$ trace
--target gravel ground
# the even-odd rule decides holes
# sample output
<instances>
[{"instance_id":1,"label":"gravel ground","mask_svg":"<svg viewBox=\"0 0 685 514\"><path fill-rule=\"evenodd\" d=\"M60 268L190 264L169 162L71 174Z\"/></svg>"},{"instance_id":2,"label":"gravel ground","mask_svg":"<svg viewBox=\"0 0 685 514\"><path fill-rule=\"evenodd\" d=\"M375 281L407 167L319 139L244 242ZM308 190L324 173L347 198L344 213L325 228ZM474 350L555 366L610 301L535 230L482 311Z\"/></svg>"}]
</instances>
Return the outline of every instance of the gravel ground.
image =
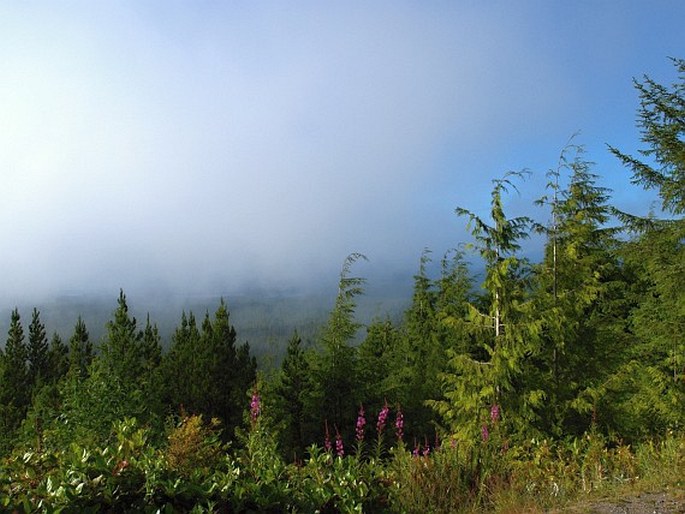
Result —
<instances>
[{"instance_id":1,"label":"gravel ground","mask_svg":"<svg viewBox=\"0 0 685 514\"><path fill-rule=\"evenodd\" d=\"M578 512L597 514L675 514L673 513L685 514L685 493L671 494L664 492L657 493L645 493L622 499L618 499L593 501L583 505L579 508Z\"/></svg>"}]
</instances>

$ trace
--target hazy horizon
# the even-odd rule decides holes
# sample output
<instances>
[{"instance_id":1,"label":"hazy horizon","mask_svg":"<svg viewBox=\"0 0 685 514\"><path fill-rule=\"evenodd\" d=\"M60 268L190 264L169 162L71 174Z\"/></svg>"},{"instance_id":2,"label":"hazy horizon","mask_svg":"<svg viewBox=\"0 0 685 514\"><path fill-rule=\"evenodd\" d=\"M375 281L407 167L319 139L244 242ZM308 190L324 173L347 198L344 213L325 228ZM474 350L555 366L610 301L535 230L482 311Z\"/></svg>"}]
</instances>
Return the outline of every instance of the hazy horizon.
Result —
<instances>
[{"instance_id":1,"label":"hazy horizon","mask_svg":"<svg viewBox=\"0 0 685 514\"><path fill-rule=\"evenodd\" d=\"M412 278L423 248L431 248L436 259L468 238L464 222L453 214L458 205L486 214L491 180L509 170L530 169L534 174L508 202L512 215L529 214L544 222L546 215L530 202L543 194L546 170L556 166L559 153L573 132L582 131L576 142L585 145L601 185L614 189L613 202L626 211L646 213L654 197L630 185L630 175L607 150L606 143L633 154L641 147L635 122L638 99L631 79L647 74L661 83L676 80L670 57L685 57L682 29L685 7L682 1L551 3L530 1L482 4L386 2L267 3L175 2L21 2L0 5L0 58L4 64L0 93L0 170L5 194L0 204L1 270L0 304L9 305L65 294L126 294L188 295L247 290L308 291L336 284L342 261L354 251L370 258L355 274Z\"/></svg>"}]
</instances>

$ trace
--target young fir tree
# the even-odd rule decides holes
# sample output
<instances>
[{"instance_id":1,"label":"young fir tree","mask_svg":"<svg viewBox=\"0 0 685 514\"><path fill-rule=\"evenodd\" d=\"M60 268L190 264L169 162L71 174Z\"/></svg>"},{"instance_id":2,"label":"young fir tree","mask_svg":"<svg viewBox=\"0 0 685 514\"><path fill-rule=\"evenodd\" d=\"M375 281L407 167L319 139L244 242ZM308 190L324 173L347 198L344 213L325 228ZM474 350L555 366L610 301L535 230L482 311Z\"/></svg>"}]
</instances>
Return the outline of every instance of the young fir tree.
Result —
<instances>
[{"instance_id":1,"label":"young fir tree","mask_svg":"<svg viewBox=\"0 0 685 514\"><path fill-rule=\"evenodd\" d=\"M146 377L142 342L144 333L138 330L136 319L130 316L124 292L120 291L116 309L112 318L107 324L107 332L102 343L100 356L94 359L88 370L88 376L82 380L78 375L78 368L74 367L74 371L62 385L61 391L64 400L63 417L66 421L66 426L61 436L67 439L77 437L99 445L109 434L113 423L127 417L132 417L141 422L159 426L162 413L157 408L159 404L155 398L150 397L145 383Z\"/></svg>"},{"instance_id":2,"label":"young fir tree","mask_svg":"<svg viewBox=\"0 0 685 514\"><path fill-rule=\"evenodd\" d=\"M138 330L136 318L130 316L125 294L121 289L117 303L117 308L114 312L114 317L106 324L107 332L101 347L101 364L106 367L111 374L128 387L136 387L142 376L144 366L142 340L143 334Z\"/></svg>"},{"instance_id":3,"label":"young fir tree","mask_svg":"<svg viewBox=\"0 0 685 514\"><path fill-rule=\"evenodd\" d=\"M94 356L93 344L90 340L89 332L83 319L79 316L75 325L73 333L69 340L69 367L70 373L74 374L81 380L86 378L89 367L93 360Z\"/></svg>"},{"instance_id":4,"label":"young fir tree","mask_svg":"<svg viewBox=\"0 0 685 514\"><path fill-rule=\"evenodd\" d=\"M526 217L507 218L504 212L502 195L513 185L511 177L520 177L522 173L508 173L504 178L495 180L491 197L490 224L466 209L457 208L457 214L468 217L473 236L476 240L475 246L485 263L486 274L483 286L487 292L489 305L485 313L472 304L469 306L468 329L480 346L476 351L461 353L453 350L449 352L449 371L442 375L444 399L428 403L443 417L448 429L455 437L471 440L479 434L482 426L489 418L491 406L497 405L510 426L517 431L524 430L533 415L533 409L541 404L543 393L537 388L523 389L525 361L537 351L539 324L531 315L529 302L526 296L528 267L525 261L517 256L520 246L520 240L527 237L531 220Z\"/></svg>"},{"instance_id":5,"label":"young fir tree","mask_svg":"<svg viewBox=\"0 0 685 514\"><path fill-rule=\"evenodd\" d=\"M45 447L45 430L49 432L54 429L61 414L62 402L60 383L67 374L69 369L69 361L68 348L62 341L59 335L55 331L51 339L47 354L47 371L34 389L32 400L29 410L20 430L19 444L23 444L39 451Z\"/></svg>"},{"instance_id":6,"label":"young fir tree","mask_svg":"<svg viewBox=\"0 0 685 514\"><path fill-rule=\"evenodd\" d=\"M626 326L616 308L626 286L622 282L620 288L621 272L616 256L617 243L614 238L614 230L606 227L609 217L609 190L595 185L598 177L590 171L592 164L584 160L582 147L570 144L561 153L559 166L548 173L550 193L536 203L550 206L551 218L548 226L539 228L547 237L544 260L536 270L535 309L543 324L540 352L528 373L531 378L536 376L548 396L541 414L541 430L558 435L569 433L581 434L588 429L592 421L597 422L597 406L591 393L597 385L603 383L620 360L628 340L621 333Z\"/></svg>"},{"instance_id":7,"label":"young fir tree","mask_svg":"<svg viewBox=\"0 0 685 514\"><path fill-rule=\"evenodd\" d=\"M247 392L254 383L256 376L256 360L250 354L249 344L245 343L236 348L236 330L230 323L229 313L223 298L212 320L207 312L199 331L194 314L182 314L180 325L175 329L169 351L163 358L162 369L163 382L166 390L163 396L168 407L173 412L183 412L193 414L201 414L206 418L217 418L224 423L224 436L231 437L235 428L241 423Z\"/></svg>"},{"instance_id":8,"label":"young fir tree","mask_svg":"<svg viewBox=\"0 0 685 514\"><path fill-rule=\"evenodd\" d=\"M11 319L4 351L0 356L2 363L0 367L0 418L0 452L8 449L15 431L19 426L24 418L30 400L27 363L27 351L21 319L18 309L14 308L11 314Z\"/></svg>"},{"instance_id":9,"label":"young fir tree","mask_svg":"<svg viewBox=\"0 0 685 514\"><path fill-rule=\"evenodd\" d=\"M373 321L367 328L367 335L358 347L359 384L362 389L362 396L360 401L368 413L374 413L379 412L386 402L391 405L405 405L407 397L408 367L405 362L407 357L406 349L403 344L401 331L388 319Z\"/></svg>"},{"instance_id":10,"label":"young fir tree","mask_svg":"<svg viewBox=\"0 0 685 514\"><path fill-rule=\"evenodd\" d=\"M321 352L315 355L311 363L313 380L312 415L320 420L321 426L326 422L331 429L337 428L345 439L351 440L352 433L360 398L357 363L357 349L352 343L361 325L354 320L356 306L355 297L363 292L364 278L350 276L352 265L360 259L367 260L362 254L353 253L345 259L340 276L338 294L332 311L320 337Z\"/></svg>"},{"instance_id":11,"label":"young fir tree","mask_svg":"<svg viewBox=\"0 0 685 514\"><path fill-rule=\"evenodd\" d=\"M57 332L54 332L50 341L47 357L48 366L47 381L51 384L55 384L65 376L68 372L70 363L69 358L69 348L62 340L60 336Z\"/></svg>"},{"instance_id":12,"label":"young fir tree","mask_svg":"<svg viewBox=\"0 0 685 514\"><path fill-rule=\"evenodd\" d=\"M162 373L165 391L164 400L169 410L174 413L179 413L183 411L193 414L200 413L199 405L195 405L195 398L201 395L194 379L200 343L200 335L194 314L191 312L187 314L183 311L180 322L171 337L171 344L168 352L162 357Z\"/></svg>"},{"instance_id":13,"label":"young fir tree","mask_svg":"<svg viewBox=\"0 0 685 514\"><path fill-rule=\"evenodd\" d=\"M436 329L438 325L436 307L438 294L433 281L428 275L427 267L431 262L429 249L424 249L420 258L418 271L414 278L414 285L411 306L404 312L403 334L406 363L402 371L405 376L405 386L400 397L406 419L410 420L408 437L425 435L427 431L432 431L431 424L433 417L433 411L425 405L426 400L435 398L439 390L438 373L442 369L436 369L435 363L443 364L439 356L441 346Z\"/></svg>"},{"instance_id":14,"label":"young fir tree","mask_svg":"<svg viewBox=\"0 0 685 514\"><path fill-rule=\"evenodd\" d=\"M286 352L274 389L276 416L281 419L283 428L280 432L280 445L286 458L297 461L305 457L305 449L309 444L314 442L316 420L307 417L307 406L311 385L310 367L299 335L296 331L288 341Z\"/></svg>"},{"instance_id":15,"label":"young fir tree","mask_svg":"<svg viewBox=\"0 0 685 514\"><path fill-rule=\"evenodd\" d=\"M614 148L613 152L633 173L632 182L650 190L655 190L660 198L664 217L660 219L621 215L622 218L637 236L626 249L626 260L637 268L641 278L642 292L631 319L633 328L639 339L630 356L631 360L617 377L614 387L617 396L625 398L623 416L632 418L635 431L640 435L682 425L685 421L685 261L685 145L685 59L673 59L679 81L669 86L659 84L648 77L635 82L640 98L638 125L646 148L640 151L641 157L630 156Z\"/></svg>"},{"instance_id":16,"label":"young fir tree","mask_svg":"<svg viewBox=\"0 0 685 514\"><path fill-rule=\"evenodd\" d=\"M46 382L49 374L49 358L48 353L49 347L44 324L40 321L40 313L35 307L32 312L32 319L29 328L29 335L27 349L27 361L28 365L27 372L27 381L32 391L38 388Z\"/></svg>"}]
</instances>

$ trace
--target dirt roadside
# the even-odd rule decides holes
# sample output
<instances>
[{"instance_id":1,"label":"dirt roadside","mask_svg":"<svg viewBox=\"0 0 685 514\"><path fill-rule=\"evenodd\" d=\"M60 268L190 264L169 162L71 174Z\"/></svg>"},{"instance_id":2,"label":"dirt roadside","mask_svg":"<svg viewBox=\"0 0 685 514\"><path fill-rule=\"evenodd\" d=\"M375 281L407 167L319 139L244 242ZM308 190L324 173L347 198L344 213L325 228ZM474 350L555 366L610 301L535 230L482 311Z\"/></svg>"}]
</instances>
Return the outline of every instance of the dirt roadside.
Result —
<instances>
[{"instance_id":1,"label":"dirt roadside","mask_svg":"<svg viewBox=\"0 0 685 514\"><path fill-rule=\"evenodd\" d=\"M642 493L618 499L614 498L603 500L594 500L575 505L571 508L562 512L572 513L601 514L685 514L685 491L671 491L667 492L654 492Z\"/></svg>"}]
</instances>

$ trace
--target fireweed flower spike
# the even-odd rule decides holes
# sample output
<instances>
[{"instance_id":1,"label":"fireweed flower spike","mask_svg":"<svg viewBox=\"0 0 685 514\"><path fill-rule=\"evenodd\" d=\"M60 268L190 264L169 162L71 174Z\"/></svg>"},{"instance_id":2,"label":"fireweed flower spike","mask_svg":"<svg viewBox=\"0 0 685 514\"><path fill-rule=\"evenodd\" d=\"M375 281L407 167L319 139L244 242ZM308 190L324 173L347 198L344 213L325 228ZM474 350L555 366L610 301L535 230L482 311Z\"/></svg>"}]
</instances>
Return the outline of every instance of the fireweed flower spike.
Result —
<instances>
[{"instance_id":1,"label":"fireweed flower spike","mask_svg":"<svg viewBox=\"0 0 685 514\"><path fill-rule=\"evenodd\" d=\"M499 405L495 404L493 404L491 408L490 415L491 420L493 424L495 424L499 421L500 417L500 409Z\"/></svg>"},{"instance_id":2,"label":"fireweed flower spike","mask_svg":"<svg viewBox=\"0 0 685 514\"><path fill-rule=\"evenodd\" d=\"M360 407L356 424L356 440L361 443L364 439L364 431L366 423L365 414L364 409L362 404Z\"/></svg>"},{"instance_id":3,"label":"fireweed flower spike","mask_svg":"<svg viewBox=\"0 0 685 514\"><path fill-rule=\"evenodd\" d=\"M343 457L344 455L344 447L342 438L336 426L336 432L335 443L336 453L338 457Z\"/></svg>"},{"instance_id":4,"label":"fireweed flower spike","mask_svg":"<svg viewBox=\"0 0 685 514\"><path fill-rule=\"evenodd\" d=\"M250 408L250 413L252 424L255 424L261 412L261 401L260 397L256 388L255 388L251 399Z\"/></svg>"},{"instance_id":5,"label":"fireweed flower spike","mask_svg":"<svg viewBox=\"0 0 685 514\"><path fill-rule=\"evenodd\" d=\"M379 413L377 423L377 431L379 436L381 435L386 425L387 419L389 412L389 408L386 401L383 407Z\"/></svg>"},{"instance_id":6,"label":"fireweed flower spike","mask_svg":"<svg viewBox=\"0 0 685 514\"><path fill-rule=\"evenodd\" d=\"M487 426L488 425L484 423L481 428L481 433L482 439L485 443L489 438L489 431Z\"/></svg>"},{"instance_id":7,"label":"fireweed flower spike","mask_svg":"<svg viewBox=\"0 0 685 514\"><path fill-rule=\"evenodd\" d=\"M395 430L398 441L400 441L403 439L403 435L404 419L403 414L399 407L398 407L396 415L395 424Z\"/></svg>"}]
</instances>

